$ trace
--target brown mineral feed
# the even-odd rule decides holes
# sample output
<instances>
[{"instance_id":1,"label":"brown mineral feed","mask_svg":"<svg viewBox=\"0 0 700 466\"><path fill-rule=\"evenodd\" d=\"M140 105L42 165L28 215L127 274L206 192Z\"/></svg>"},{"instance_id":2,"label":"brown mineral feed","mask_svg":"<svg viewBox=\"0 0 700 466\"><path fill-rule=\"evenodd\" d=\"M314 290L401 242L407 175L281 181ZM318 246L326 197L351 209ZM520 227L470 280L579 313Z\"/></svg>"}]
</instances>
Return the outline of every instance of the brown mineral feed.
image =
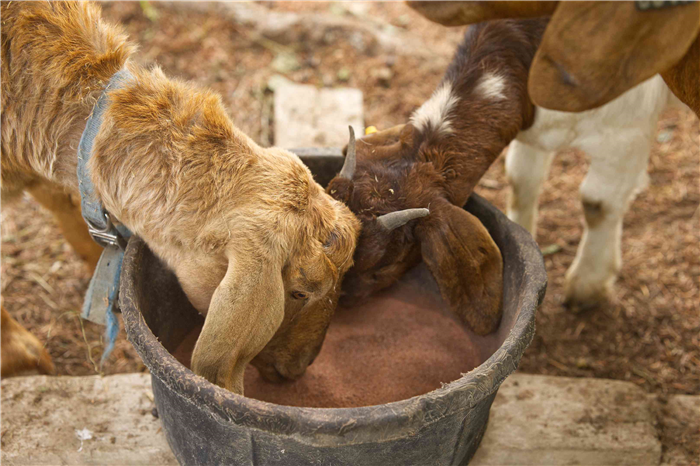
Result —
<instances>
[{"instance_id":1,"label":"brown mineral feed","mask_svg":"<svg viewBox=\"0 0 700 466\"><path fill-rule=\"evenodd\" d=\"M482 362L479 350L472 342L470 333L443 311L444 305L438 294L421 287L415 276L384 292L380 292L358 307L338 309L330 326L321 351L314 362L299 380L279 384L269 383L262 379L255 368L248 366L245 377L245 396L282 405L312 407L355 407L382 404L405 399L428 392L459 378ZM173 354L182 363L189 366L191 353L200 330L196 328L188 335Z\"/></svg>"}]
</instances>

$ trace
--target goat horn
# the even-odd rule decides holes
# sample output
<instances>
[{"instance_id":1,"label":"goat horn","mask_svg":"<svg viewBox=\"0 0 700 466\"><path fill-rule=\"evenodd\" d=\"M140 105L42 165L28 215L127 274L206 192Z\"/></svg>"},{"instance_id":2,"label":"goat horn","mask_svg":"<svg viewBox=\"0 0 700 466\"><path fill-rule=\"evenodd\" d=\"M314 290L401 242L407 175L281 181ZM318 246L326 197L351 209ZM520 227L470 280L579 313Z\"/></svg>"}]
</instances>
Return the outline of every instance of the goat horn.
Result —
<instances>
[{"instance_id":1,"label":"goat horn","mask_svg":"<svg viewBox=\"0 0 700 466\"><path fill-rule=\"evenodd\" d=\"M426 208L411 208L382 215L377 218L377 222L386 230L389 231L404 225L411 220L429 215L430 211Z\"/></svg>"},{"instance_id":2,"label":"goat horn","mask_svg":"<svg viewBox=\"0 0 700 466\"><path fill-rule=\"evenodd\" d=\"M356 164L356 158L355 135L352 126L349 126L350 137L347 149L347 153L344 164L339 175L339 177L351 180L355 172Z\"/></svg>"}]
</instances>

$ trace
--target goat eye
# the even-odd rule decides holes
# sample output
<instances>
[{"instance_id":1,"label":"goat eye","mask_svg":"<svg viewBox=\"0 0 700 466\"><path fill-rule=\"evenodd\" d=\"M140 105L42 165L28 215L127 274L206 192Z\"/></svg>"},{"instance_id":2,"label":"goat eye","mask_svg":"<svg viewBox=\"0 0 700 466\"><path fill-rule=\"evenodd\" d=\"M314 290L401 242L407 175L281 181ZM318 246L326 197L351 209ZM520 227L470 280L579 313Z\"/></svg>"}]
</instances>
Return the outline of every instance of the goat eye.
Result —
<instances>
[{"instance_id":1,"label":"goat eye","mask_svg":"<svg viewBox=\"0 0 700 466\"><path fill-rule=\"evenodd\" d=\"M292 298L300 300L307 299L308 295L308 294L303 292L297 291L293 292L292 293Z\"/></svg>"}]
</instances>

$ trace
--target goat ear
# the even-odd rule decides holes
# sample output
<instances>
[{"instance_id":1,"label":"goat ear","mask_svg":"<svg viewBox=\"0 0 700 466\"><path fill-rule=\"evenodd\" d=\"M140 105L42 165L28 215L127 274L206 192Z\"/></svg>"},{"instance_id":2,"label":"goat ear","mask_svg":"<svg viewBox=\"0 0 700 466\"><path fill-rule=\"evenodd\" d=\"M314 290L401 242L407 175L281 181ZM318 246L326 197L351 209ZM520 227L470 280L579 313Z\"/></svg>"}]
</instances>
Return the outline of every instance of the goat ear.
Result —
<instances>
[{"instance_id":1,"label":"goat ear","mask_svg":"<svg viewBox=\"0 0 700 466\"><path fill-rule=\"evenodd\" d=\"M502 311L503 265L500 251L486 229L476 217L456 206L449 204L438 209L415 229L421 242L421 249L423 260L437 281L442 295L454 313L477 334L484 335L496 330L500 322Z\"/></svg>"},{"instance_id":2,"label":"goat ear","mask_svg":"<svg viewBox=\"0 0 700 466\"><path fill-rule=\"evenodd\" d=\"M194 372L212 382L238 394L243 394L244 386L244 372L247 365L267 344L272 338L281 324L284 316L284 288L281 273L281 267L266 259L234 257L230 259L226 275L214 292L205 320L204 326L196 344L192 357L192 368Z\"/></svg>"},{"instance_id":3,"label":"goat ear","mask_svg":"<svg viewBox=\"0 0 700 466\"><path fill-rule=\"evenodd\" d=\"M560 2L548 25L530 71L528 86L532 101L537 105L549 109L574 112L588 110L607 103L629 89L656 74L667 70L683 57L693 42L700 27L700 2L654 10L638 11L634 2L585 2Z\"/></svg>"},{"instance_id":4,"label":"goat ear","mask_svg":"<svg viewBox=\"0 0 700 466\"><path fill-rule=\"evenodd\" d=\"M364 136L361 138L362 142L374 146L384 146L393 144L399 141L402 131L405 128L406 124L402 124Z\"/></svg>"},{"instance_id":5,"label":"goat ear","mask_svg":"<svg viewBox=\"0 0 700 466\"><path fill-rule=\"evenodd\" d=\"M364 136L357 141L358 153L361 154L362 161L384 159L388 157L396 157L400 155L400 150L406 147L408 144L413 142L413 126L409 124L402 124ZM343 149L344 156L347 151L347 144Z\"/></svg>"}]
</instances>

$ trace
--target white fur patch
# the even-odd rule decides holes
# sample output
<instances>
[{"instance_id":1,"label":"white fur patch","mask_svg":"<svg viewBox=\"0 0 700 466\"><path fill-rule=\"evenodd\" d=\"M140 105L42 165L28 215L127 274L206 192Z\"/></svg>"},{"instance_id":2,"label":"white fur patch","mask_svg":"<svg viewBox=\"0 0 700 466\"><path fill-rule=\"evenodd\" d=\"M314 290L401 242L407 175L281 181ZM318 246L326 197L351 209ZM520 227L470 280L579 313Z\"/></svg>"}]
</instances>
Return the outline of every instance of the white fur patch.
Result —
<instances>
[{"instance_id":1,"label":"white fur patch","mask_svg":"<svg viewBox=\"0 0 700 466\"><path fill-rule=\"evenodd\" d=\"M486 72L481 77L475 88L475 92L483 97L483 98L497 100L505 99L505 94L503 93L506 83L505 78L494 73L490 72Z\"/></svg>"},{"instance_id":2,"label":"white fur patch","mask_svg":"<svg viewBox=\"0 0 700 466\"><path fill-rule=\"evenodd\" d=\"M413 113L410 121L420 132L429 129L438 133L450 133L452 130L448 115L454 105L458 102L459 98L452 94L452 87L451 83L443 83L433 94L429 100Z\"/></svg>"}]
</instances>

